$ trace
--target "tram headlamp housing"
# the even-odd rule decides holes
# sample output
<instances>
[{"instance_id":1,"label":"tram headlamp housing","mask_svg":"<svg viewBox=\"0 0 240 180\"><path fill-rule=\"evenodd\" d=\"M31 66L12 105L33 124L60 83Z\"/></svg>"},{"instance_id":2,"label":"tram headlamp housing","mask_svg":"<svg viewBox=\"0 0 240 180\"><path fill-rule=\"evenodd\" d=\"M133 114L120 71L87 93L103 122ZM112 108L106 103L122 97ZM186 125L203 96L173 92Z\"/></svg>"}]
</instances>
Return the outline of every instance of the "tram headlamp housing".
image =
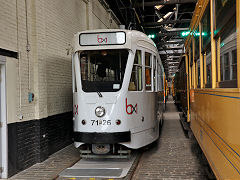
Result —
<instances>
[{"instance_id":1,"label":"tram headlamp housing","mask_svg":"<svg viewBox=\"0 0 240 180\"><path fill-rule=\"evenodd\" d=\"M95 110L95 115L98 117L103 117L105 114L105 108L100 106L98 106Z\"/></svg>"}]
</instances>

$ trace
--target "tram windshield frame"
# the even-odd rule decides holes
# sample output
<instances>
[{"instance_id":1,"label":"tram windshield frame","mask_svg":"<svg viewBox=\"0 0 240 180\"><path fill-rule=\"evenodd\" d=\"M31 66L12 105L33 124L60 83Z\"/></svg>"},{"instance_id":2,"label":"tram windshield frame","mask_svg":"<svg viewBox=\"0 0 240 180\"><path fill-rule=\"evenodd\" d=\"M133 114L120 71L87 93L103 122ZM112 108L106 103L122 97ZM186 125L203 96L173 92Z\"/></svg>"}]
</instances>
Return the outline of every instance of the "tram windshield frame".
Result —
<instances>
[{"instance_id":1,"label":"tram windshield frame","mask_svg":"<svg viewBox=\"0 0 240 180\"><path fill-rule=\"evenodd\" d=\"M129 54L129 50L125 49L109 49L105 50L101 49L102 50L86 50L79 53L80 67L81 78L82 90L85 92L116 92L121 89L124 78L127 63Z\"/></svg>"}]
</instances>

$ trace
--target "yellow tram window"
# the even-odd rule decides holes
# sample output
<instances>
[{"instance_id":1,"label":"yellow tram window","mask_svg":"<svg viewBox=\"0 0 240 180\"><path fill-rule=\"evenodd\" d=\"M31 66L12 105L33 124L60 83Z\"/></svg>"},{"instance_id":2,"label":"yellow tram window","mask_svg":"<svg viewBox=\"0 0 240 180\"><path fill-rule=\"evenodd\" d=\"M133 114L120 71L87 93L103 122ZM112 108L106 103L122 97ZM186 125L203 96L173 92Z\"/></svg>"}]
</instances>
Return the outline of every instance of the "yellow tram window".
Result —
<instances>
[{"instance_id":1,"label":"yellow tram window","mask_svg":"<svg viewBox=\"0 0 240 180\"><path fill-rule=\"evenodd\" d=\"M225 53L224 56L224 63L223 61L224 69L224 80L230 80L230 73L229 58L229 53Z\"/></svg>"},{"instance_id":2,"label":"yellow tram window","mask_svg":"<svg viewBox=\"0 0 240 180\"><path fill-rule=\"evenodd\" d=\"M195 45L194 50L194 54L195 64L196 78L196 82L197 88L200 88L200 57L199 42L199 35L200 37L199 27L198 27L195 32L194 35L194 41L195 39L194 47Z\"/></svg>"},{"instance_id":3,"label":"yellow tram window","mask_svg":"<svg viewBox=\"0 0 240 180\"><path fill-rule=\"evenodd\" d=\"M210 30L210 24L211 26L210 19L210 6L209 3L203 15L202 22L201 20L202 28L202 49L204 52L207 48L207 46L210 46L211 37Z\"/></svg>"},{"instance_id":4,"label":"yellow tram window","mask_svg":"<svg viewBox=\"0 0 240 180\"><path fill-rule=\"evenodd\" d=\"M134 59L134 63L133 67L130 81L128 89L130 91L141 91L142 89L142 57L141 52L140 50L136 50L135 58Z\"/></svg>"},{"instance_id":5,"label":"yellow tram window","mask_svg":"<svg viewBox=\"0 0 240 180\"><path fill-rule=\"evenodd\" d=\"M220 72L221 76L219 77L221 77L220 81L224 80L223 79L223 73L224 75L223 70L223 65L222 67L223 61L223 56L220 56Z\"/></svg>"},{"instance_id":6,"label":"yellow tram window","mask_svg":"<svg viewBox=\"0 0 240 180\"><path fill-rule=\"evenodd\" d=\"M197 81L198 79L197 84L197 88L200 88L201 81L200 80L200 60L198 59L196 63L197 63Z\"/></svg>"},{"instance_id":7,"label":"yellow tram window","mask_svg":"<svg viewBox=\"0 0 240 180\"><path fill-rule=\"evenodd\" d=\"M215 36L216 37L220 39L220 42L218 46L221 52L217 52L217 56L220 56L220 70L221 76L220 74L221 79L219 83L219 87L224 88L236 88L237 86L237 55L236 51L237 45L236 24L236 0L227 0L223 2L222 0L215 0L215 15L216 25L214 34Z\"/></svg>"},{"instance_id":8,"label":"yellow tram window","mask_svg":"<svg viewBox=\"0 0 240 180\"><path fill-rule=\"evenodd\" d=\"M203 55L205 51L206 55L204 58L206 58L205 60L206 64L204 64L205 67L203 68L206 68L206 75L205 73L206 78L205 87L207 88L211 88L212 86L212 73L211 71L212 67L211 50L211 42L210 25L210 6L209 3L205 11L201 22L202 26L202 45L201 43L203 53Z\"/></svg>"},{"instance_id":9,"label":"yellow tram window","mask_svg":"<svg viewBox=\"0 0 240 180\"><path fill-rule=\"evenodd\" d=\"M232 52L232 62L231 67L232 65L231 69L232 67L232 79L237 79L237 51L235 48Z\"/></svg>"},{"instance_id":10,"label":"yellow tram window","mask_svg":"<svg viewBox=\"0 0 240 180\"><path fill-rule=\"evenodd\" d=\"M206 77L207 78L206 81L207 79L206 86L206 87L210 88L211 86L212 80L212 76L211 67L212 69L211 64L212 66L211 57L211 52L209 50L211 49L208 49L206 56L206 74L207 72Z\"/></svg>"}]
</instances>

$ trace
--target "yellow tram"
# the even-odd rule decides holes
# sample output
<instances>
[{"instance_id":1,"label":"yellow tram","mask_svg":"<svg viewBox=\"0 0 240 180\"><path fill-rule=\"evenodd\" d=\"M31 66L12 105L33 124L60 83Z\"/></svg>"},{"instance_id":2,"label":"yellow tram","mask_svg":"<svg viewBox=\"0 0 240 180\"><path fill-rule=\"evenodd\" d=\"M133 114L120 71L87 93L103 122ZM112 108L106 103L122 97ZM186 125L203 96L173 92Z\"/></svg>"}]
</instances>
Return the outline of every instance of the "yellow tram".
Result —
<instances>
[{"instance_id":1,"label":"yellow tram","mask_svg":"<svg viewBox=\"0 0 240 180\"><path fill-rule=\"evenodd\" d=\"M188 104L187 121L190 122L190 126L217 179L240 179L240 0L198 0L190 26L190 32L185 42L186 53L184 58L185 62L185 71L188 81L187 92L188 90Z\"/></svg>"}]
</instances>

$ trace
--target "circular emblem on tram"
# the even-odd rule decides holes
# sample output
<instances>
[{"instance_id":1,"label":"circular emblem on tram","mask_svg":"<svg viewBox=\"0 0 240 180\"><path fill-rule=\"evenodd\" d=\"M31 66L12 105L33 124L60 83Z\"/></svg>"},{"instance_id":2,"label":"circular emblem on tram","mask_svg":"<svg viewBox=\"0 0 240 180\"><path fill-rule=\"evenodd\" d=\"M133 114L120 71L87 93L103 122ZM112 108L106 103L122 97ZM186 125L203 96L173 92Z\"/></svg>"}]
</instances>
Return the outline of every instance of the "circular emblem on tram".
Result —
<instances>
[{"instance_id":1,"label":"circular emblem on tram","mask_svg":"<svg viewBox=\"0 0 240 180\"><path fill-rule=\"evenodd\" d=\"M100 106L98 106L95 110L95 115L98 117L103 117L105 114L105 108Z\"/></svg>"}]
</instances>

